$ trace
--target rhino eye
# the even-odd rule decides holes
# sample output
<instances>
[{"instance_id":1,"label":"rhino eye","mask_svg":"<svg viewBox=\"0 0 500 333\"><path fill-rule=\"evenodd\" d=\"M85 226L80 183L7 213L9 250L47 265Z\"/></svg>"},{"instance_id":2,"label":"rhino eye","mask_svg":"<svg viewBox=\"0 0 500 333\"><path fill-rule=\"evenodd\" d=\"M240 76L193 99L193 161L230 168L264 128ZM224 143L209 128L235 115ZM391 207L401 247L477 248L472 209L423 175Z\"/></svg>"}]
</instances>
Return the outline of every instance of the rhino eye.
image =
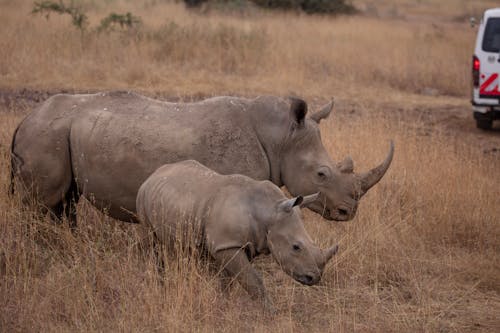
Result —
<instances>
[{"instance_id":1,"label":"rhino eye","mask_svg":"<svg viewBox=\"0 0 500 333\"><path fill-rule=\"evenodd\" d=\"M326 167L320 167L316 172L317 181L322 182L326 182L330 176L330 170Z\"/></svg>"},{"instance_id":2,"label":"rhino eye","mask_svg":"<svg viewBox=\"0 0 500 333\"><path fill-rule=\"evenodd\" d=\"M295 244L293 246L293 250L297 252L298 252L302 249L301 248L299 245Z\"/></svg>"}]
</instances>

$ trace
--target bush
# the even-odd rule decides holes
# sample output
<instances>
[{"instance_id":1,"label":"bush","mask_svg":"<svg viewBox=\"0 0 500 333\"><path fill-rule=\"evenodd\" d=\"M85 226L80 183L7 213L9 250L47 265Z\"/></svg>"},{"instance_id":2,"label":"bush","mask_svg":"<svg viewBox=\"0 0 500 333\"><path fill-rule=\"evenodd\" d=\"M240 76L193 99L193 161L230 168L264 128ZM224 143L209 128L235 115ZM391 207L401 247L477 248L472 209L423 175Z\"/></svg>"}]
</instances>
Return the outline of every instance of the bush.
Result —
<instances>
[{"instance_id":1,"label":"bush","mask_svg":"<svg viewBox=\"0 0 500 333\"><path fill-rule=\"evenodd\" d=\"M313 13L344 14L352 14L356 11L354 6L348 2L344 0L304 0L300 1L300 7L304 12L309 13Z\"/></svg>"},{"instance_id":2,"label":"bush","mask_svg":"<svg viewBox=\"0 0 500 333\"><path fill-rule=\"evenodd\" d=\"M263 8L289 10L301 10L310 14L316 13L335 14L351 14L357 11L352 5L349 0L248 0ZM227 5L238 2L242 0L183 0L187 7L200 7L204 2L219 3L223 3Z\"/></svg>"},{"instance_id":3,"label":"bush","mask_svg":"<svg viewBox=\"0 0 500 333\"><path fill-rule=\"evenodd\" d=\"M338 14L350 14L356 11L354 7L350 3L345 0L254 0L252 1L261 7L275 9L290 9L301 10L310 14L315 13Z\"/></svg>"},{"instance_id":4,"label":"bush","mask_svg":"<svg viewBox=\"0 0 500 333\"><path fill-rule=\"evenodd\" d=\"M82 12L81 8L73 6L73 4L69 5L65 5L62 0L58 3L50 1L35 2L32 12L34 14L45 14L46 18L49 18L50 13L67 14L71 16L73 25L77 28L82 32L85 30L88 23L88 19L86 15Z\"/></svg>"},{"instance_id":5,"label":"bush","mask_svg":"<svg viewBox=\"0 0 500 333\"><path fill-rule=\"evenodd\" d=\"M264 8L277 9L299 9L301 4L302 0L252 0L253 2L259 6Z\"/></svg>"},{"instance_id":6,"label":"bush","mask_svg":"<svg viewBox=\"0 0 500 333\"><path fill-rule=\"evenodd\" d=\"M48 19L51 13L66 14L71 16L73 25L81 31L82 35L87 30L88 24L88 18L81 8L74 5L73 0L68 6L61 0L59 2L49 1L34 2L34 6L32 10L32 14L42 14ZM96 29L97 32L116 30L118 26L122 31L137 28L141 23L141 19L133 15L129 12L124 14L111 13L101 21L100 25Z\"/></svg>"},{"instance_id":7,"label":"bush","mask_svg":"<svg viewBox=\"0 0 500 333\"><path fill-rule=\"evenodd\" d=\"M207 0L184 0L185 5L188 7L197 7L204 3L205 2L209 1Z\"/></svg>"},{"instance_id":8,"label":"bush","mask_svg":"<svg viewBox=\"0 0 500 333\"><path fill-rule=\"evenodd\" d=\"M97 31L107 31L114 30L118 25L122 29L131 29L135 28L141 24L141 19L133 15L129 12L125 14L120 14L112 13L103 19L101 21L100 25L97 29Z\"/></svg>"}]
</instances>

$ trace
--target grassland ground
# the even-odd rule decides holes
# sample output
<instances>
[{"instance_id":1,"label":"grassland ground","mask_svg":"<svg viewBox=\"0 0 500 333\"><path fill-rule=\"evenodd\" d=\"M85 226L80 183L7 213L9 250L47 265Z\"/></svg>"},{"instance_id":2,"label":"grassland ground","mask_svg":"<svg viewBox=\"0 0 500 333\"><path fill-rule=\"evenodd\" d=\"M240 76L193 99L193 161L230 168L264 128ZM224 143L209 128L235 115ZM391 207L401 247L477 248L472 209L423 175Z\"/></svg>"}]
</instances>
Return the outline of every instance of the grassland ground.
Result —
<instances>
[{"instance_id":1,"label":"grassland ground","mask_svg":"<svg viewBox=\"0 0 500 333\"><path fill-rule=\"evenodd\" d=\"M326 245L334 241L340 242L341 252L325 273L323 281L319 286L310 288L299 286L288 277L268 258L257 262L279 311L273 320L258 311L258 307L237 285L226 295L219 290L216 278L205 265L174 258L169 260L165 285L159 282L151 257L138 251L134 226L110 220L84 203L79 208L79 230L74 234L64 225L53 225L45 218L37 217L6 195L9 182L9 148L12 131L33 103L18 94L0 113L1 192L0 199L2 309L0 323L5 330L131 330L200 330L204 331L261 330L364 331L495 331L500 323L496 314L500 308L498 276L500 272L499 251L499 223L500 209L497 198L499 177L495 170L499 160L500 137L496 131L486 134L474 128L467 109L462 103L441 105L437 102L411 109L406 104L391 108L356 105L348 101L339 101L334 115L322 125L324 142L333 157L340 161L348 152L355 159L357 170L367 169L383 156L390 138L396 141L397 153L389 174L363 200L356 219L348 223L329 223L308 212L304 212L307 229L318 243ZM45 98L46 94L31 94L25 91L26 96Z\"/></svg>"},{"instance_id":2,"label":"grassland ground","mask_svg":"<svg viewBox=\"0 0 500 333\"><path fill-rule=\"evenodd\" d=\"M452 332L497 332L500 325L500 214L499 193L500 131L497 123L491 132L476 130L469 107L470 61L474 33L461 19L490 5L492 1L419 1L421 7L408 0L380 1L377 14L335 19L282 13L242 15L188 12L180 5L165 1L84 1L93 23L111 10L131 11L145 20L140 34L118 32L81 36L65 18L51 16L49 20L28 15L32 1L0 2L0 86L0 331L173 331ZM335 112L321 124L323 143L336 162L351 154L357 172L369 169L386 155L390 138L397 144L394 160L386 176L362 200L355 220L345 223L330 223L304 209L303 213L307 231L321 247L338 241L341 250L326 270L320 285L312 287L301 286L285 275L269 257L256 262L279 313L266 316L237 284L226 293L221 292L216 275L203 262L170 256L163 281L158 278L151 253L140 251L134 225L117 222L94 210L86 201L78 206L78 228L73 233L65 223L55 224L7 195L10 181L9 149L14 129L30 109L54 93L96 91L104 89L129 89L172 101L189 101L223 93L252 97L261 93L304 96L313 111L332 96L336 98ZM444 6L450 9L441 18L437 13Z\"/></svg>"}]
</instances>

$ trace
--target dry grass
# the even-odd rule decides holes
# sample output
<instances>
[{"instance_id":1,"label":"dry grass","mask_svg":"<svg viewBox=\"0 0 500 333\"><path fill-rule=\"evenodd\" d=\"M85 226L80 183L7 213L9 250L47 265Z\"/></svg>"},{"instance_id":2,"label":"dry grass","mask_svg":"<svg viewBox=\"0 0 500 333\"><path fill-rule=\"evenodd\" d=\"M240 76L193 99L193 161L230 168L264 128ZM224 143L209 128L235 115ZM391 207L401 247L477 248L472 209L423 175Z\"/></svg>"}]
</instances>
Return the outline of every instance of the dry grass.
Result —
<instances>
[{"instance_id":1,"label":"dry grass","mask_svg":"<svg viewBox=\"0 0 500 333\"><path fill-rule=\"evenodd\" d=\"M319 244L326 245L338 240L342 250L326 270L322 283L315 287L298 286L268 259L259 261L268 288L279 310L278 315L271 320L260 312L258 304L252 302L238 285L227 295L222 293L214 276L203 263L172 258L168 262L165 285L159 282L150 254L143 254L138 250L134 226L112 221L95 212L87 205L81 205L79 231L73 235L65 225L52 225L47 219L34 217L14 200L7 198L8 172L7 149L11 133L20 116L2 115L1 143L0 250L2 259L0 328L6 331L116 331L193 331L289 330L382 332L425 331L432 332L495 331L500 323L497 315L500 305L498 277L500 244L499 207L496 194L499 181L494 161L487 160L479 153L437 132L423 136L402 123L386 119L381 115L351 121L349 130L341 125L344 121L335 117L324 124L325 144L333 156L340 160L343 151L358 152L353 156L363 171L384 156L389 136L396 140L397 153L389 174L364 198L356 219L350 223L331 224L305 211L306 228Z\"/></svg>"},{"instance_id":2,"label":"dry grass","mask_svg":"<svg viewBox=\"0 0 500 333\"><path fill-rule=\"evenodd\" d=\"M468 7L484 8L492 3L479 0L475 6L455 6L453 11L438 11L444 17L432 17L432 22L427 18L424 24L414 19L379 19L367 17L337 18L298 16L294 14L269 14L254 12L242 17L213 13L206 15L186 11L182 6L165 1L150 1L138 2L110 1L108 5L86 5L93 26L110 11L129 11L143 18L144 24L137 33L87 34L83 39L67 18L52 15L47 22L42 16L30 16L31 1L4 2L0 16L0 26L3 32L0 42L0 82L3 87L61 88L88 89L131 88L150 91L168 91L176 95L195 94L219 94L225 92L252 94L261 93L286 93L295 92L309 96L339 95L352 98L361 94L376 98L396 90L417 94L424 88L434 88L445 94L463 96L468 94L471 52L475 33L466 22L455 22L448 20L459 11L466 15ZM420 7L408 7L417 15ZM399 5L405 10L405 2Z\"/></svg>"},{"instance_id":3,"label":"dry grass","mask_svg":"<svg viewBox=\"0 0 500 333\"><path fill-rule=\"evenodd\" d=\"M78 232L73 233L64 225L54 225L7 196L9 173L8 150L13 130L28 110L0 107L0 331L210 331L469 332L473 331L496 332L500 326L500 240L500 221L498 155L485 155L463 139L434 127L428 132L419 120L409 123L377 108L387 101L401 108L420 103L462 105L467 92L473 31L457 23L420 24L397 19L388 22L372 18L342 18L335 20L278 14L240 18L215 14L206 17L186 12L182 7L158 1L148 6L116 1L99 5L91 15L105 15L114 4L148 19L144 28L149 37L111 35L89 36L82 46L80 38L65 19L52 18L48 21L27 16L30 2L0 2L0 81L3 88L82 89L127 88L172 95L218 94L230 92L251 95L264 92L278 94L293 92L310 97L336 95L344 105L356 100L356 113L337 113L321 125L325 145L336 161L351 153L358 171L367 169L385 156L389 138L395 139L397 152L393 164L381 183L363 198L356 219L348 223L329 223L304 210L307 231L323 246L339 241L340 253L329 265L319 286L305 287L294 282L267 258L257 262L279 313L270 319L237 285L226 295L220 291L217 279L205 264L192 260L170 258L164 283L159 282L150 253L139 252L134 226L110 220L83 203L80 207ZM431 98L415 94L427 86L456 97Z\"/></svg>"}]
</instances>

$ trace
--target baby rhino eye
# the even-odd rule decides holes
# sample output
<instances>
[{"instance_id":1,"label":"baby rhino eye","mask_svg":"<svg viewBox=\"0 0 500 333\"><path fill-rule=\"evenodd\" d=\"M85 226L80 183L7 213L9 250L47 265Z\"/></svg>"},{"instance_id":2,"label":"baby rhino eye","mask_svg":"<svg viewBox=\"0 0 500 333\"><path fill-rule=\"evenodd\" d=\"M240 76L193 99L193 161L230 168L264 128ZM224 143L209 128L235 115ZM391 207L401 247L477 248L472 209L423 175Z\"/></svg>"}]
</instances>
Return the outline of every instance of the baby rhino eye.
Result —
<instances>
[{"instance_id":1,"label":"baby rhino eye","mask_svg":"<svg viewBox=\"0 0 500 333\"><path fill-rule=\"evenodd\" d=\"M297 252L298 252L302 249L301 248L299 245L295 244L293 246L293 250Z\"/></svg>"}]
</instances>

